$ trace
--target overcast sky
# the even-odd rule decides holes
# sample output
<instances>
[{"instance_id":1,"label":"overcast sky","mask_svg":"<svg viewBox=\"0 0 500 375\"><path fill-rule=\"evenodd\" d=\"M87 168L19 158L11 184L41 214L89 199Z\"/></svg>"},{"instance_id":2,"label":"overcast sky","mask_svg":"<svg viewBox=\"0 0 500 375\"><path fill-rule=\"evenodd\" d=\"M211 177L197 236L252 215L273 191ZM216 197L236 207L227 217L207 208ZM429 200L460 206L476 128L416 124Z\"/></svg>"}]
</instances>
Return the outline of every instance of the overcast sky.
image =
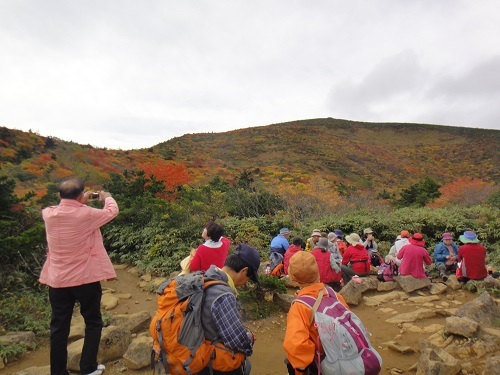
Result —
<instances>
[{"instance_id":1,"label":"overcast sky","mask_svg":"<svg viewBox=\"0 0 500 375\"><path fill-rule=\"evenodd\" d=\"M327 117L379 122L415 122L481 128L500 129L500 12L498 0L465 1L455 0L323 0L267 0L263 1L221 0L99 0L0 0L0 126L34 132L84 144L123 150L148 147L186 133L219 132L294 120Z\"/></svg>"}]
</instances>

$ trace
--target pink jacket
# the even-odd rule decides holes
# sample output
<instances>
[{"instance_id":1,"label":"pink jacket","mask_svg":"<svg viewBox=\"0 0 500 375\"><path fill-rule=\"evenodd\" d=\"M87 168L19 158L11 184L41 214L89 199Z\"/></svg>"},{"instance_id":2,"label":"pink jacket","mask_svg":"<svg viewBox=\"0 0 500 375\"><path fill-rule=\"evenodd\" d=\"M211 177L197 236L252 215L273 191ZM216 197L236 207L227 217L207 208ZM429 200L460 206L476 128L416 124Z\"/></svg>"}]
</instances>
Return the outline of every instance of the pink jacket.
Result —
<instances>
[{"instance_id":1,"label":"pink jacket","mask_svg":"<svg viewBox=\"0 0 500 375\"><path fill-rule=\"evenodd\" d=\"M423 264L430 265L432 264L432 260L424 247L418 246L410 243L403 246L397 254L397 258L402 260L400 265L399 272L402 275L410 275L416 278L427 278Z\"/></svg>"},{"instance_id":2,"label":"pink jacket","mask_svg":"<svg viewBox=\"0 0 500 375\"><path fill-rule=\"evenodd\" d=\"M56 288L76 286L116 278L115 271L103 244L101 233L99 228L117 216L119 211L116 201L112 197L107 197L103 209L96 209L71 199L61 199L59 206L51 206L42 210L42 214L45 224L48 247L47 257L39 279L40 283Z\"/></svg>"}]
</instances>

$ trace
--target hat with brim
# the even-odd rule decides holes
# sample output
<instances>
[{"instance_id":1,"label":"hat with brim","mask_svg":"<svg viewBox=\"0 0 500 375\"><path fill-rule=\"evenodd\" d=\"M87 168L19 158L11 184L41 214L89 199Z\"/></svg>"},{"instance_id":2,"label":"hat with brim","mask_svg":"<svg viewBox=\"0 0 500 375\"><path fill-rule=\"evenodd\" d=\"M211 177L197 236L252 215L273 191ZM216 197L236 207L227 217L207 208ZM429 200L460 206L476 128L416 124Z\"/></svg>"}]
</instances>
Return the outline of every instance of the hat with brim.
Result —
<instances>
[{"instance_id":1,"label":"hat with brim","mask_svg":"<svg viewBox=\"0 0 500 375\"><path fill-rule=\"evenodd\" d=\"M409 238L409 242L414 245L420 246L424 246L425 245L425 241L421 233L414 233L412 237Z\"/></svg>"},{"instance_id":2,"label":"hat with brim","mask_svg":"<svg viewBox=\"0 0 500 375\"><path fill-rule=\"evenodd\" d=\"M479 239L477 237L476 233L473 231L465 231L464 234L459 236L459 240L463 243L465 244L468 243L479 243Z\"/></svg>"},{"instance_id":3,"label":"hat with brim","mask_svg":"<svg viewBox=\"0 0 500 375\"><path fill-rule=\"evenodd\" d=\"M306 287L313 284L320 282L320 276L318 266L315 257L311 253L303 251L299 251L291 257L288 269L288 273L289 277L292 282L300 287Z\"/></svg>"},{"instance_id":4,"label":"hat with brim","mask_svg":"<svg viewBox=\"0 0 500 375\"><path fill-rule=\"evenodd\" d=\"M321 238L321 231L318 229L314 229L311 235L311 237L314 236L320 236Z\"/></svg>"},{"instance_id":5,"label":"hat with brim","mask_svg":"<svg viewBox=\"0 0 500 375\"><path fill-rule=\"evenodd\" d=\"M328 244L329 242L327 238L323 237L321 237L316 244L317 247L322 249L327 250L328 248Z\"/></svg>"},{"instance_id":6,"label":"hat with brim","mask_svg":"<svg viewBox=\"0 0 500 375\"><path fill-rule=\"evenodd\" d=\"M258 270L260 266L260 256L257 250L253 248L246 244L242 243L236 249L233 254L234 254L241 258L248 266L252 270L251 274L250 279L259 284L258 274Z\"/></svg>"},{"instance_id":7,"label":"hat with brim","mask_svg":"<svg viewBox=\"0 0 500 375\"><path fill-rule=\"evenodd\" d=\"M287 228L281 228L280 231L280 235L286 235L291 233L289 229Z\"/></svg>"},{"instance_id":8,"label":"hat with brim","mask_svg":"<svg viewBox=\"0 0 500 375\"><path fill-rule=\"evenodd\" d=\"M361 240L360 236L356 233L351 233L351 234L346 236L346 241L350 244L354 246L360 243Z\"/></svg>"}]
</instances>

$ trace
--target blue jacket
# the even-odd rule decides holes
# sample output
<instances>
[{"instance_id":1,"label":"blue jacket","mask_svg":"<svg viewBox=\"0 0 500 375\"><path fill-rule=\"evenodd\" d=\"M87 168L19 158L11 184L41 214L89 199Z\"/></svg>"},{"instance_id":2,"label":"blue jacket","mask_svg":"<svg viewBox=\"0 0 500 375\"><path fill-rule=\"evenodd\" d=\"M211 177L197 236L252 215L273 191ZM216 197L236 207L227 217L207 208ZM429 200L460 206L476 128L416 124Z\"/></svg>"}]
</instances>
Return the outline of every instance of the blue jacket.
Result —
<instances>
[{"instance_id":1,"label":"blue jacket","mask_svg":"<svg viewBox=\"0 0 500 375\"><path fill-rule=\"evenodd\" d=\"M283 255L284 255L286 251L289 247L290 246L288 240L282 235L278 235L271 241L270 246L270 251L273 252L277 252Z\"/></svg>"},{"instance_id":2,"label":"blue jacket","mask_svg":"<svg viewBox=\"0 0 500 375\"><path fill-rule=\"evenodd\" d=\"M437 265L441 264L445 264L446 260L446 256L450 255L449 251L446 245L441 241L434 249L434 263ZM451 255L458 256L458 246L453 242L452 241L451 245L455 253Z\"/></svg>"}]
</instances>

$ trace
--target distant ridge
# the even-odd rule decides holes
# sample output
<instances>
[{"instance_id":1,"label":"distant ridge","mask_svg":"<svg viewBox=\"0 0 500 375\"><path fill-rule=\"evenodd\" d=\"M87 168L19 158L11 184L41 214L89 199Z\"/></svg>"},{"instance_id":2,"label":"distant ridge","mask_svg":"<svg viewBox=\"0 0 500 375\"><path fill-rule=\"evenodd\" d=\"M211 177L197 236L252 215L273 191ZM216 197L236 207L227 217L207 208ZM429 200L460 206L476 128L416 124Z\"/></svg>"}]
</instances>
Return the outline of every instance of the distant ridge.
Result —
<instances>
[{"instance_id":1,"label":"distant ridge","mask_svg":"<svg viewBox=\"0 0 500 375\"><path fill-rule=\"evenodd\" d=\"M253 127L220 133L207 133L187 134L158 144L146 149L125 151L95 148L37 134L0 127L0 173L14 178L23 191L45 189L45 185L74 172L94 184L103 184L112 172L121 173L126 170L143 169L145 165L175 164L186 168L190 176L190 185L205 183L217 175L231 181L244 170L250 170L254 179L268 185L285 184L310 184L318 178L338 186L343 185L361 189L397 191L427 176L444 184L467 176L498 184L500 177L500 131L494 130L423 124L401 123L370 123L329 118L320 118Z\"/></svg>"}]
</instances>

